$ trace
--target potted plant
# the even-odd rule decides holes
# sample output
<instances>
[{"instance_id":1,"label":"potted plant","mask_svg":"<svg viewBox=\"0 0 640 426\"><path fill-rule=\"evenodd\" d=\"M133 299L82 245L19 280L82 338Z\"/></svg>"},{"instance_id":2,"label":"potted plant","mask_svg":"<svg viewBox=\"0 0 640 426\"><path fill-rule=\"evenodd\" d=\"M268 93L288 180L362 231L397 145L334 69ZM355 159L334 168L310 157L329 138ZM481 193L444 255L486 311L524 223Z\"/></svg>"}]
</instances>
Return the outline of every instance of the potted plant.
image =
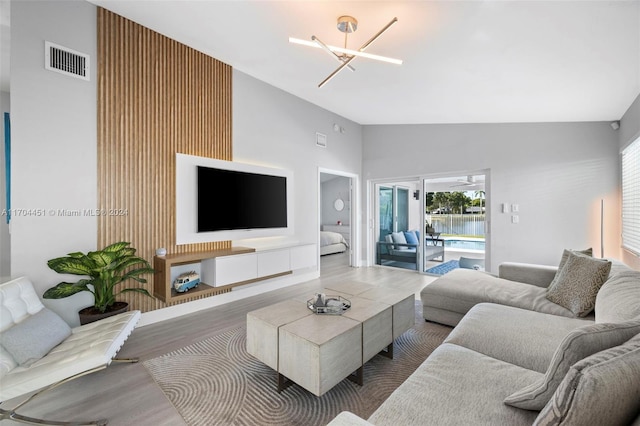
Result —
<instances>
[{"instance_id":1,"label":"potted plant","mask_svg":"<svg viewBox=\"0 0 640 426\"><path fill-rule=\"evenodd\" d=\"M89 276L76 282L62 282L44 292L43 299L57 299L64 298L83 291L92 292L95 298L93 306L83 309L79 312L81 325L90 322L125 311L129 308L127 302L116 302L115 297L120 294L127 292L137 292L152 297L145 288L127 288L117 291L116 287L121 283L131 279L141 283L148 282L141 275L155 272L146 260L135 255L136 249L129 247L130 242L119 242L110 245L101 250L85 253L78 252L70 253L66 256L52 259L47 262L49 268L59 273Z\"/></svg>"}]
</instances>

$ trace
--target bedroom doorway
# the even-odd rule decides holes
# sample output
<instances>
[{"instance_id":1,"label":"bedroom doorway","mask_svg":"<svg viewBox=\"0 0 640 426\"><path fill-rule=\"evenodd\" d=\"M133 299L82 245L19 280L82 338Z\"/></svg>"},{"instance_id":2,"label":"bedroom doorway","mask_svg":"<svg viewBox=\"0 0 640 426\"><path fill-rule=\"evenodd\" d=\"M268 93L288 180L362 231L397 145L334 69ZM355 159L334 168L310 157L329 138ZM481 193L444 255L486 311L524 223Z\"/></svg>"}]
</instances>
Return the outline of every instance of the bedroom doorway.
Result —
<instances>
[{"instance_id":1,"label":"bedroom doorway","mask_svg":"<svg viewBox=\"0 0 640 426\"><path fill-rule=\"evenodd\" d=\"M320 260L321 272L324 264L339 264L351 266L358 266L357 257L357 239L356 234L357 226L356 203L357 197L355 196L357 176L352 174L324 169L319 169L319 207L318 211Z\"/></svg>"}]
</instances>

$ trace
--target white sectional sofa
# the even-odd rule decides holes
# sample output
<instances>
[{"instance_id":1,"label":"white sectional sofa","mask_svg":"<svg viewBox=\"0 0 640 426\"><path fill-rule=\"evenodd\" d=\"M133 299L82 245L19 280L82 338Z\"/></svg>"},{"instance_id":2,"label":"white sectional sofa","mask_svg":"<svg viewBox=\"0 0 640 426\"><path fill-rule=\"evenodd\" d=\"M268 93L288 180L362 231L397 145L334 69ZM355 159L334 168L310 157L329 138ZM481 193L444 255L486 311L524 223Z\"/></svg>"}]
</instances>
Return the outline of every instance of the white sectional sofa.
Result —
<instances>
[{"instance_id":1,"label":"white sectional sofa","mask_svg":"<svg viewBox=\"0 0 640 426\"><path fill-rule=\"evenodd\" d=\"M613 262L607 279L597 293L594 312L577 317L571 310L550 301L546 296L559 268L514 263L501 265L499 277L472 270L455 270L430 284L421 292L425 319L455 326L449 336L389 398L365 421L349 411L341 413L329 425L532 425L595 425L640 424L640 271L634 271L619 262Z\"/></svg>"}]
</instances>

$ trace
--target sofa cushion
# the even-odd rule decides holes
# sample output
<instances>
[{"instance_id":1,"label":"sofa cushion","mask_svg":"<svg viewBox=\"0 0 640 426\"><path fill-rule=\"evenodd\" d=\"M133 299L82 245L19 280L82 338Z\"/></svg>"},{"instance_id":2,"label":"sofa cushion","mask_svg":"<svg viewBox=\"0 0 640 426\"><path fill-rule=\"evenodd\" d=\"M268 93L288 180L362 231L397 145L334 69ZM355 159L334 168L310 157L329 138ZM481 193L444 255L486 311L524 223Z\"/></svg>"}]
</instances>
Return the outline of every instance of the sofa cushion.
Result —
<instances>
[{"instance_id":1,"label":"sofa cushion","mask_svg":"<svg viewBox=\"0 0 640 426\"><path fill-rule=\"evenodd\" d=\"M71 335L71 330L69 326L65 321L52 311L44 307L40 311L1 333L0 336L0 343L3 347L13 358L20 366L27 367L43 357L52 349L58 345Z\"/></svg>"},{"instance_id":2,"label":"sofa cushion","mask_svg":"<svg viewBox=\"0 0 640 426\"><path fill-rule=\"evenodd\" d=\"M562 341L556 350L544 377L516 392L505 399L505 403L520 408L531 410L541 410L546 405L573 364L591 355L609 348L623 344L640 332L640 319L631 322L621 323L595 324L584 326L570 332Z\"/></svg>"},{"instance_id":3,"label":"sofa cushion","mask_svg":"<svg viewBox=\"0 0 640 426\"><path fill-rule=\"evenodd\" d=\"M591 258L586 256L569 252L567 261L551 284L547 291L547 298L551 301L560 305L568 309L577 316L582 317L588 314L594 309L597 293L608 277L611 267L611 262L604 260Z\"/></svg>"},{"instance_id":4,"label":"sofa cushion","mask_svg":"<svg viewBox=\"0 0 640 426\"><path fill-rule=\"evenodd\" d=\"M584 425L588 424L625 425L633 423L640 409L640 334L624 344L599 352L580 361L572 366L549 402L540 413L533 425Z\"/></svg>"},{"instance_id":5,"label":"sofa cushion","mask_svg":"<svg viewBox=\"0 0 640 426\"><path fill-rule=\"evenodd\" d=\"M636 318L640 318L640 272L628 268L611 275L610 277L601 288L596 298L595 311L596 322L619 322Z\"/></svg>"},{"instance_id":6,"label":"sofa cushion","mask_svg":"<svg viewBox=\"0 0 640 426\"><path fill-rule=\"evenodd\" d=\"M476 304L485 302L494 303L540 312L569 317L575 317L573 313L567 309L546 299L546 288L516 282L495 277L489 274L479 271L464 269L455 269L425 286L421 293L425 319L431 320L428 315L431 307L461 314L465 314Z\"/></svg>"},{"instance_id":7,"label":"sofa cushion","mask_svg":"<svg viewBox=\"0 0 640 426\"><path fill-rule=\"evenodd\" d=\"M538 413L512 407L502 404L502 399L529 381L535 381L541 374L484 355L461 346L444 343L435 349L432 353L382 404L367 420L377 426L422 425L470 425L474 424L517 425L531 425Z\"/></svg>"},{"instance_id":8,"label":"sofa cushion","mask_svg":"<svg viewBox=\"0 0 640 426\"><path fill-rule=\"evenodd\" d=\"M543 373L547 370L557 348L570 331L585 326L593 324L593 321L580 318L571 318L541 313L497 304L481 303L472 308L446 338L445 342L459 345L497 359L525 368Z\"/></svg>"}]
</instances>

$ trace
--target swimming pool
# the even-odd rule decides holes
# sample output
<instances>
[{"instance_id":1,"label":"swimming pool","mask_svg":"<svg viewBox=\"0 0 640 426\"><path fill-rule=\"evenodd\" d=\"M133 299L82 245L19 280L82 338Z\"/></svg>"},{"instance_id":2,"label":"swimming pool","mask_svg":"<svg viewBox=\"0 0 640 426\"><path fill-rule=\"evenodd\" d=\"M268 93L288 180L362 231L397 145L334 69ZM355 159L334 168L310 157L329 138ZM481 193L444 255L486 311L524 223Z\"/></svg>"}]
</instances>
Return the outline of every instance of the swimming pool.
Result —
<instances>
[{"instance_id":1,"label":"swimming pool","mask_svg":"<svg viewBox=\"0 0 640 426\"><path fill-rule=\"evenodd\" d=\"M485 241L481 240L462 239L450 238L445 238L445 248L453 249L458 250L464 250L485 251Z\"/></svg>"}]
</instances>

